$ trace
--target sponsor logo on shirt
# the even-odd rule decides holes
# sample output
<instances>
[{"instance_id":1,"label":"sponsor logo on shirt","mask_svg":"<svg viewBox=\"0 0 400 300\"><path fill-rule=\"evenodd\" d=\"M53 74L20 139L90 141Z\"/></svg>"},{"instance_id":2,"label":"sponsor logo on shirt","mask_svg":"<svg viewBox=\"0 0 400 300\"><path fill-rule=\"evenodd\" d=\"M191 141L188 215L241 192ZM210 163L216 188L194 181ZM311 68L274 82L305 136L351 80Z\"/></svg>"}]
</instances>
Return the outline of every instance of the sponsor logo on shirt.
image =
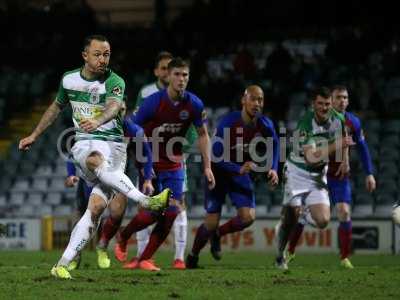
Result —
<instances>
[{"instance_id":1,"label":"sponsor logo on shirt","mask_svg":"<svg viewBox=\"0 0 400 300\"><path fill-rule=\"evenodd\" d=\"M89 102L92 104L98 104L100 101L100 97L99 92L98 94L99 88L96 86L89 88L90 97L89 98Z\"/></svg>"},{"instance_id":2,"label":"sponsor logo on shirt","mask_svg":"<svg viewBox=\"0 0 400 300\"><path fill-rule=\"evenodd\" d=\"M114 95L119 97L122 96L122 88L118 86L117 86L113 88L112 91L112 92Z\"/></svg>"},{"instance_id":3,"label":"sponsor logo on shirt","mask_svg":"<svg viewBox=\"0 0 400 300\"><path fill-rule=\"evenodd\" d=\"M186 110L182 110L179 114L180 119L183 120L187 120L189 117L189 112Z\"/></svg>"}]
</instances>

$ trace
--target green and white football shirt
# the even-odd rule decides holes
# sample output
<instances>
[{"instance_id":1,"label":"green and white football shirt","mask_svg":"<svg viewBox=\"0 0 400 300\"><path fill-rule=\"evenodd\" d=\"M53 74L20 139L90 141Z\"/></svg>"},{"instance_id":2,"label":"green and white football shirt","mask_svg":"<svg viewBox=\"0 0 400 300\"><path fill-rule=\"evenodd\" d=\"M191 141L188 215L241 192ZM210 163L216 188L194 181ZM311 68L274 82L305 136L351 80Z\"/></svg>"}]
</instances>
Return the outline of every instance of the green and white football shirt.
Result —
<instances>
[{"instance_id":1,"label":"green and white football shirt","mask_svg":"<svg viewBox=\"0 0 400 300\"><path fill-rule=\"evenodd\" d=\"M344 116L332 109L329 113L328 120L322 124L317 123L314 117L314 112L311 110L306 112L302 119L300 119L297 125L296 133L294 136L293 148L289 156L289 161L296 165L298 167L305 170L313 172L319 172L326 166L327 162L322 162L316 166L311 166L306 163L304 156L303 146L308 145L312 145L316 147L319 147L325 144L327 146L335 141L339 137L343 136L345 128L344 120Z\"/></svg>"},{"instance_id":2,"label":"green and white football shirt","mask_svg":"<svg viewBox=\"0 0 400 300\"><path fill-rule=\"evenodd\" d=\"M111 70L109 70L99 79L89 80L82 77L80 68L65 73L62 77L56 99L57 103L64 105L70 103L72 108L72 116L76 131L76 139L81 140L94 139L121 142L123 137L122 118L121 113L115 118L99 126L96 131L88 133L79 128L79 122L83 119L93 118L101 115L105 108L107 99L111 98L122 102L125 88L125 83L123 79Z\"/></svg>"}]
</instances>

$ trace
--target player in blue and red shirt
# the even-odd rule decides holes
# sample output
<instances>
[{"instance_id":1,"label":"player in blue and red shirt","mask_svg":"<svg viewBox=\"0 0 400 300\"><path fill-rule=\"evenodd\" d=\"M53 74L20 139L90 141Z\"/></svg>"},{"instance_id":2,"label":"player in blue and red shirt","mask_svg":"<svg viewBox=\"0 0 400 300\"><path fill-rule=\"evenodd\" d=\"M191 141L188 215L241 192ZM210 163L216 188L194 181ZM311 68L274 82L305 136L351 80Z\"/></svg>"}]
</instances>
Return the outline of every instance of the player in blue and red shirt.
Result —
<instances>
[{"instance_id":1,"label":"player in blue and red shirt","mask_svg":"<svg viewBox=\"0 0 400 300\"><path fill-rule=\"evenodd\" d=\"M189 64L180 58L174 58L168 65L169 78L170 82L167 89L154 93L144 100L137 113L127 117L143 127L151 145L153 156L153 166L156 177L156 189L160 190L168 187L172 192L170 204L164 214L157 217L153 214L149 214L146 210L140 211L130 223L130 230L120 232L118 240L114 250L118 260L122 261L126 260L127 242L133 232L139 231L156 222L156 225L151 234L149 242L139 259L137 267L141 269L153 271L159 270L151 260L153 255L166 238L177 215L183 208L182 204L184 173L182 162L183 156L182 148L185 143L185 136L187 131L192 124L196 127L199 135L199 147L203 158L204 172L210 189L214 188L215 182L210 161L210 142L206 125L206 117L202 101L195 95L186 90L189 78Z\"/></svg>"},{"instance_id":2,"label":"player in blue and red shirt","mask_svg":"<svg viewBox=\"0 0 400 300\"><path fill-rule=\"evenodd\" d=\"M213 141L212 151L213 155L212 169L216 179L216 185L214 189L205 191L205 208L207 213L203 224L198 228L191 253L187 257L186 262L187 268L198 268L198 257L201 250L210 238L213 240L212 247L212 253L215 259L220 259L219 239L226 234L243 230L252 224L255 219L255 198L253 180L250 173L252 171L265 172L270 185L274 186L278 184L278 177L277 172L279 156L279 142L272 121L261 114L264 103L264 94L260 86L252 85L247 88L242 98L242 110L230 113L219 122ZM222 207L227 193L237 210L237 215L218 228Z\"/></svg>"},{"instance_id":3,"label":"player in blue and red shirt","mask_svg":"<svg viewBox=\"0 0 400 300\"><path fill-rule=\"evenodd\" d=\"M139 171L143 176L144 180L139 187L142 192L148 195L154 191L152 184L152 155L150 147L144 134L144 130L138 125L132 122L123 122L124 137L129 138L133 146L132 148L136 154L130 157L141 158L139 162L136 158L135 160L135 164ZM110 203L109 208L110 213L109 215L102 225L100 237L97 246L98 262L99 268L108 268L111 262L107 253L109 242L116 234L121 224L127 204L127 199L123 194L119 193L115 195L114 200Z\"/></svg>"},{"instance_id":4,"label":"player in blue and red shirt","mask_svg":"<svg viewBox=\"0 0 400 300\"><path fill-rule=\"evenodd\" d=\"M352 226L350 210L351 202L351 188L348 170L342 170L348 166L344 164L331 159L329 163L327 176L328 180L328 187L331 201L336 207L339 224L339 233L341 260L341 266L350 269L354 268L348 257L349 257L351 250L352 230ZM344 114L346 128L348 133L352 138L356 144L365 174L366 174L365 183L367 191L371 193L375 190L376 184L373 172L373 168L371 159L367 144L365 140L363 132L359 118L352 113L346 111L349 104L349 97L347 87L340 85L332 87L333 104L333 108L337 111ZM288 248L287 263L294 258L295 248L304 228L304 224L298 223L291 236Z\"/></svg>"}]
</instances>

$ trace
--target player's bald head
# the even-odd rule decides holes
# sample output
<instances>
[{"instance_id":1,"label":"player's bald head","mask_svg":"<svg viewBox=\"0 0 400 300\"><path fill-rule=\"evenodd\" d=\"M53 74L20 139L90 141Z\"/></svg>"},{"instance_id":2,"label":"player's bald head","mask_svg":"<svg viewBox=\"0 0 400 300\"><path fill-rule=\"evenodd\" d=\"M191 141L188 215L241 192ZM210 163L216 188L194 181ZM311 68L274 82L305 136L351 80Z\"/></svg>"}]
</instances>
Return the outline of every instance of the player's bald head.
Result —
<instances>
[{"instance_id":1,"label":"player's bald head","mask_svg":"<svg viewBox=\"0 0 400 300\"><path fill-rule=\"evenodd\" d=\"M257 85L251 85L246 88L241 101L242 103L242 109L250 118L254 118L258 113L262 113L263 108L264 104L264 94L262 88Z\"/></svg>"},{"instance_id":2,"label":"player's bald head","mask_svg":"<svg viewBox=\"0 0 400 300\"><path fill-rule=\"evenodd\" d=\"M264 97L264 93L260 86L256 85L250 85L245 89L244 94L243 96L245 97L258 95L262 95L263 99Z\"/></svg>"}]
</instances>

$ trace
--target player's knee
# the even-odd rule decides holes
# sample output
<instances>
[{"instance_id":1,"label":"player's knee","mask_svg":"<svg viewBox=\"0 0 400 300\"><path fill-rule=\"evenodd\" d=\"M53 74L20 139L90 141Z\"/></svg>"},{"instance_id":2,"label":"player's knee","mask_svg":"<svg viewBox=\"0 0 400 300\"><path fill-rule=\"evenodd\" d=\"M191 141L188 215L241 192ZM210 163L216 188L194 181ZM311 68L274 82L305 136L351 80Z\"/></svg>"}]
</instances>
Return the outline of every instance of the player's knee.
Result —
<instances>
[{"instance_id":1,"label":"player's knee","mask_svg":"<svg viewBox=\"0 0 400 300\"><path fill-rule=\"evenodd\" d=\"M101 154L97 152L93 152L92 154L88 156L86 160L86 164L87 168L91 171L93 171L102 164L103 160L103 158Z\"/></svg>"},{"instance_id":2,"label":"player's knee","mask_svg":"<svg viewBox=\"0 0 400 300\"><path fill-rule=\"evenodd\" d=\"M111 217L115 219L122 218L123 214L124 214L127 202L125 197L116 196L111 202L109 208Z\"/></svg>"},{"instance_id":3,"label":"player's knee","mask_svg":"<svg viewBox=\"0 0 400 300\"><path fill-rule=\"evenodd\" d=\"M339 221L348 221L350 218L350 209L348 207L340 206L337 211Z\"/></svg>"},{"instance_id":4,"label":"player's knee","mask_svg":"<svg viewBox=\"0 0 400 300\"><path fill-rule=\"evenodd\" d=\"M247 214L240 216L240 219L244 227L247 227L254 223L255 218L255 215L250 214Z\"/></svg>"},{"instance_id":5,"label":"player's knee","mask_svg":"<svg viewBox=\"0 0 400 300\"><path fill-rule=\"evenodd\" d=\"M329 216L325 215L321 215L319 216L314 219L317 227L321 229L322 229L326 228L329 222Z\"/></svg>"},{"instance_id":6,"label":"player's knee","mask_svg":"<svg viewBox=\"0 0 400 300\"><path fill-rule=\"evenodd\" d=\"M92 195L90 200L89 203L88 207L91 212L92 218L99 218L103 212L106 207L106 204L104 200L100 197L96 195Z\"/></svg>"}]
</instances>

